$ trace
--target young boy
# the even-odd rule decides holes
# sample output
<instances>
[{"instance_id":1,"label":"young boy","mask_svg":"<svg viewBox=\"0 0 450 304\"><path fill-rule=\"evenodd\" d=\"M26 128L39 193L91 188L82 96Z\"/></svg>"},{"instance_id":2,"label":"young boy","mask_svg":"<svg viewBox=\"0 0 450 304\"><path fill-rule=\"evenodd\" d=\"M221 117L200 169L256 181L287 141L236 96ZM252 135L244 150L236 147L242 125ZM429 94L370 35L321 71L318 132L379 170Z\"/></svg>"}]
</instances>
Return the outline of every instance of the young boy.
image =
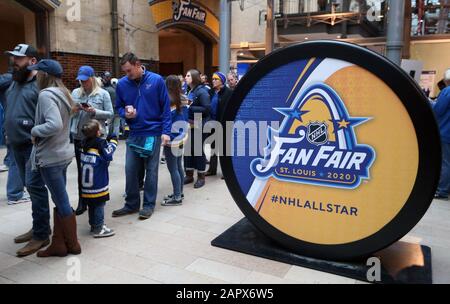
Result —
<instances>
[{"instance_id":1,"label":"young boy","mask_svg":"<svg viewBox=\"0 0 450 304\"><path fill-rule=\"evenodd\" d=\"M115 232L104 224L104 209L106 202L110 200L109 191L109 175L108 170L109 164L113 159L113 155L117 147L118 142L115 135L108 141L102 138L100 123L96 120L91 120L82 127L82 131L86 138L82 143L83 150L81 155L82 173L82 198L88 204L89 222L91 226L91 232L94 238L100 238L113 236Z\"/></svg>"}]
</instances>

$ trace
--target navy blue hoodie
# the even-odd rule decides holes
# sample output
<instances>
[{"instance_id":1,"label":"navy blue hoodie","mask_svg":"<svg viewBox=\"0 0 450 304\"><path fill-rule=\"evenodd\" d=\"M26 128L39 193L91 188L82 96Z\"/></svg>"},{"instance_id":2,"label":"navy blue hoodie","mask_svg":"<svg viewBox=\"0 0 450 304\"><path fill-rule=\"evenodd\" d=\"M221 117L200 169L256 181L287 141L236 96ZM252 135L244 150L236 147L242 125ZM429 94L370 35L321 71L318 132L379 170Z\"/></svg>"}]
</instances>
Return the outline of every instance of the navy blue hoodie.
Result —
<instances>
[{"instance_id":1,"label":"navy blue hoodie","mask_svg":"<svg viewBox=\"0 0 450 304\"><path fill-rule=\"evenodd\" d=\"M140 136L145 137L152 136L171 135L171 120L170 101L164 81L160 75L146 71L143 75L139 84L133 80L126 77L121 78L116 89L116 109L120 117L125 118L125 107L131 105L137 110L137 117L133 119L127 119L127 122L130 127L130 136Z\"/></svg>"}]
</instances>

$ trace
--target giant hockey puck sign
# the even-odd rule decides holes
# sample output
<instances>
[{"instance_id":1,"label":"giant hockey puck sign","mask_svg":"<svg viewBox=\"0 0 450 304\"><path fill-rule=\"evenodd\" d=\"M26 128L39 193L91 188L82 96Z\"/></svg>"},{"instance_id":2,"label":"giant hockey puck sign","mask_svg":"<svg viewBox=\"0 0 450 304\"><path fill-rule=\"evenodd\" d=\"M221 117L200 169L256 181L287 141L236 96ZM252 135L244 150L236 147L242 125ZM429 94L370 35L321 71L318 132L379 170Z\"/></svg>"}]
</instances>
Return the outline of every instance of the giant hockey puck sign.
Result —
<instances>
[{"instance_id":1,"label":"giant hockey puck sign","mask_svg":"<svg viewBox=\"0 0 450 304\"><path fill-rule=\"evenodd\" d=\"M227 184L234 199L247 218L267 236L296 253L322 259L345 260L366 256L388 246L406 235L421 219L429 207L438 183L441 161L439 133L432 111L425 96L415 82L397 66L383 57L360 46L334 41L320 41L300 44L276 51L263 59L241 80L225 110L224 120L249 128L257 125L258 142L251 142L251 131L241 132L235 131L224 139L230 155L220 158ZM264 147L254 155L255 145Z\"/></svg>"}]
</instances>

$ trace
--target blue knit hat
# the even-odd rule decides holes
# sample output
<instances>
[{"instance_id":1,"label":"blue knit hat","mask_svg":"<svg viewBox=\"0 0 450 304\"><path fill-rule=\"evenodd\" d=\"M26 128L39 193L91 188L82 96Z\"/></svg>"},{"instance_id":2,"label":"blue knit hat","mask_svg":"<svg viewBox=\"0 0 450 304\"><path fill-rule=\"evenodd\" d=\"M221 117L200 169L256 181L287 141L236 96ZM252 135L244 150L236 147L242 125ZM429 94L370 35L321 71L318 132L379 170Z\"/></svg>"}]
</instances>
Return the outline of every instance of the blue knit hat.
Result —
<instances>
[{"instance_id":1,"label":"blue knit hat","mask_svg":"<svg viewBox=\"0 0 450 304\"><path fill-rule=\"evenodd\" d=\"M225 74L224 74L221 72L214 72L216 73L212 74L218 76L221 80L223 85L227 84L226 83L226 78Z\"/></svg>"}]
</instances>

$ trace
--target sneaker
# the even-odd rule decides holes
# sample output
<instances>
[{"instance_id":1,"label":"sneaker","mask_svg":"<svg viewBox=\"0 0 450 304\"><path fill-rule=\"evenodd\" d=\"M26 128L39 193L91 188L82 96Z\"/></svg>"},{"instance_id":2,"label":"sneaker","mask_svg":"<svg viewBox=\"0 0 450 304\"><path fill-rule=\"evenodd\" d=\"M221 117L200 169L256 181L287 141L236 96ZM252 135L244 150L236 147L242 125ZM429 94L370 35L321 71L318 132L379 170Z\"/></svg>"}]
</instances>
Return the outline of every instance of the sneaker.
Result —
<instances>
[{"instance_id":1,"label":"sneaker","mask_svg":"<svg viewBox=\"0 0 450 304\"><path fill-rule=\"evenodd\" d=\"M7 172L9 169L9 167L5 165L0 165L0 172Z\"/></svg>"},{"instance_id":2,"label":"sneaker","mask_svg":"<svg viewBox=\"0 0 450 304\"><path fill-rule=\"evenodd\" d=\"M22 199L31 199L30 194L25 190L24 190Z\"/></svg>"},{"instance_id":3,"label":"sneaker","mask_svg":"<svg viewBox=\"0 0 450 304\"><path fill-rule=\"evenodd\" d=\"M123 207L125 208L123 208L113 211L112 216L113 217L119 217L128 215L133 214L138 212L138 210L128 210L130 209Z\"/></svg>"},{"instance_id":4,"label":"sneaker","mask_svg":"<svg viewBox=\"0 0 450 304\"><path fill-rule=\"evenodd\" d=\"M113 230L109 228L105 225L104 224L102 228L98 230L93 232L93 237L96 238L104 238L114 236L115 234L114 230Z\"/></svg>"},{"instance_id":5,"label":"sneaker","mask_svg":"<svg viewBox=\"0 0 450 304\"><path fill-rule=\"evenodd\" d=\"M448 198L448 196L444 196L440 194L438 194L436 193L434 197L434 199L445 200L449 199Z\"/></svg>"},{"instance_id":6,"label":"sneaker","mask_svg":"<svg viewBox=\"0 0 450 304\"><path fill-rule=\"evenodd\" d=\"M182 205L182 199L176 200L178 199L173 198L172 199L166 200L165 200L160 204L163 206L178 206Z\"/></svg>"},{"instance_id":7,"label":"sneaker","mask_svg":"<svg viewBox=\"0 0 450 304\"><path fill-rule=\"evenodd\" d=\"M31 199L29 197L27 198L28 197L23 197L22 199L15 201L12 200L8 200L7 204L10 205L14 205L27 203L31 203Z\"/></svg>"},{"instance_id":8,"label":"sneaker","mask_svg":"<svg viewBox=\"0 0 450 304\"><path fill-rule=\"evenodd\" d=\"M170 199L174 198L174 194L170 194L172 195L166 195L163 200L165 201L172 200ZM181 193L181 200L183 200L185 198L183 193L182 195Z\"/></svg>"},{"instance_id":9,"label":"sneaker","mask_svg":"<svg viewBox=\"0 0 450 304\"><path fill-rule=\"evenodd\" d=\"M161 158L160 164L161 163L162 164L166 164L166 159L165 158Z\"/></svg>"},{"instance_id":10,"label":"sneaker","mask_svg":"<svg viewBox=\"0 0 450 304\"><path fill-rule=\"evenodd\" d=\"M154 211L154 209L153 209L145 208L147 209L142 209L139 213L139 218L143 220L148 219L151 217Z\"/></svg>"}]
</instances>

